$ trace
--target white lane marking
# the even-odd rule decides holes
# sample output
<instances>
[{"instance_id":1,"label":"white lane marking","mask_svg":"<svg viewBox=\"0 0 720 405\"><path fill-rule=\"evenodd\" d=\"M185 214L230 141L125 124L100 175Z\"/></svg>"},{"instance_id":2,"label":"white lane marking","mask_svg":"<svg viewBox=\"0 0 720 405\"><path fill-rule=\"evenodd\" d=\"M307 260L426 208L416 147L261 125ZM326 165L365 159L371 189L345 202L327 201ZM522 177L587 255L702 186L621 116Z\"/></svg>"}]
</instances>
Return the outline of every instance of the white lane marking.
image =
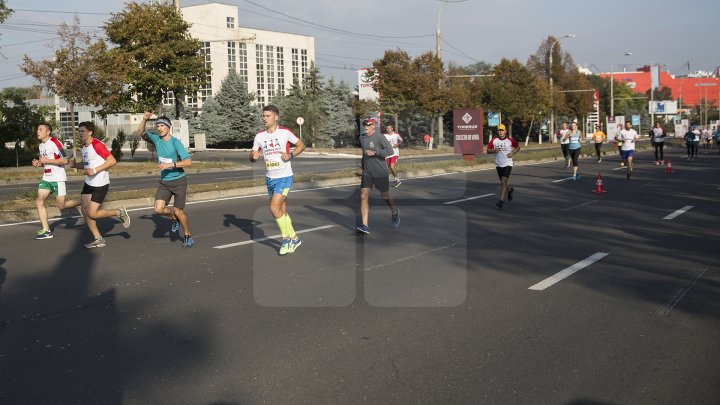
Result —
<instances>
[{"instance_id":1,"label":"white lane marking","mask_svg":"<svg viewBox=\"0 0 720 405\"><path fill-rule=\"evenodd\" d=\"M663 218L665 220L671 220L688 211L694 207L692 206L686 206L670 214Z\"/></svg>"},{"instance_id":2,"label":"white lane marking","mask_svg":"<svg viewBox=\"0 0 720 405\"><path fill-rule=\"evenodd\" d=\"M597 200L593 200L579 205L563 209L566 211L585 206L593 204L597 202Z\"/></svg>"},{"instance_id":3,"label":"white lane marking","mask_svg":"<svg viewBox=\"0 0 720 405\"><path fill-rule=\"evenodd\" d=\"M279 234L257 239L229 244L217 246L213 247L216 249L222 249L244 245L249 244L256 243L268 240L275 239L282 237L282 235ZM299 234L311 232L331 228L337 225L326 225L323 226L312 228L300 231L296 231L297 234Z\"/></svg>"},{"instance_id":4,"label":"white lane marking","mask_svg":"<svg viewBox=\"0 0 720 405\"><path fill-rule=\"evenodd\" d=\"M613 171L622 170L627 170L625 166L620 166L622 167L619 167L612 169Z\"/></svg>"},{"instance_id":5,"label":"white lane marking","mask_svg":"<svg viewBox=\"0 0 720 405\"><path fill-rule=\"evenodd\" d=\"M709 269L705 268L695 276L693 280L688 284L680 288L671 298L670 302L669 302L658 309L657 314L661 316L667 315L679 302L689 291L697 282L702 275Z\"/></svg>"},{"instance_id":6,"label":"white lane marking","mask_svg":"<svg viewBox=\"0 0 720 405\"><path fill-rule=\"evenodd\" d=\"M556 183L572 179L572 176L569 177L557 180L551 181L554 183Z\"/></svg>"},{"instance_id":7,"label":"white lane marking","mask_svg":"<svg viewBox=\"0 0 720 405\"><path fill-rule=\"evenodd\" d=\"M563 270L528 288L528 289L533 290L542 291L575 273L609 255L609 253L598 252L591 256Z\"/></svg>"},{"instance_id":8,"label":"white lane marking","mask_svg":"<svg viewBox=\"0 0 720 405\"><path fill-rule=\"evenodd\" d=\"M453 247L459 244L459 241L454 241L449 244L426 251L422 252L418 254L405 257L393 260L389 262L376 265L365 268L364 271L369 271L378 269L386 266L395 264L404 261L424 256L428 254Z\"/></svg>"},{"instance_id":9,"label":"white lane marking","mask_svg":"<svg viewBox=\"0 0 720 405\"><path fill-rule=\"evenodd\" d=\"M486 194L484 195L467 198L453 201L443 203L444 205L448 205L466 201L482 198L487 197L494 195L494 194L490 193L492 194Z\"/></svg>"}]
</instances>

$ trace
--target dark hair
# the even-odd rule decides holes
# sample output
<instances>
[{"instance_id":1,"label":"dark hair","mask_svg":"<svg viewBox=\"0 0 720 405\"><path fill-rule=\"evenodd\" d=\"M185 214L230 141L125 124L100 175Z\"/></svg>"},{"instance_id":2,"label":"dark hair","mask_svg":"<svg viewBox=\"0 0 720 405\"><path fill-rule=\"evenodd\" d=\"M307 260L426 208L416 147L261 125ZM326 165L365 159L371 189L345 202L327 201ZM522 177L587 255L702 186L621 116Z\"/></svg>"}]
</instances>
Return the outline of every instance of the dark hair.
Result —
<instances>
[{"instance_id":1,"label":"dark hair","mask_svg":"<svg viewBox=\"0 0 720 405\"><path fill-rule=\"evenodd\" d=\"M51 134L53 130L52 125L46 122L42 122L38 124L38 129L41 126L45 126L49 131Z\"/></svg>"},{"instance_id":2,"label":"dark hair","mask_svg":"<svg viewBox=\"0 0 720 405\"><path fill-rule=\"evenodd\" d=\"M279 115L279 109L274 105L269 104L269 105L264 106L262 110L263 112L268 111L273 112L278 115Z\"/></svg>"},{"instance_id":3,"label":"dark hair","mask_svg":"<svg viewBox=\"0 0 720 405\"><path fill-rule=\"evenodd\" d=\"M388 127L393 128L394 131L394 127L392 124L387 124L386 127Z\"/></svg>"},{"instance_id":4,"label":"dark hair","mask_svg":"<svg viewBox=\"0 0 720 405\"><path fill-rule=\"evenodd\" d=\"M77 126L79 127L83 127L87 130L94 133L95 131L95 127L94 123L89 121L84 121L86 122L82 122Z\"/></svg>"}]
</instances>

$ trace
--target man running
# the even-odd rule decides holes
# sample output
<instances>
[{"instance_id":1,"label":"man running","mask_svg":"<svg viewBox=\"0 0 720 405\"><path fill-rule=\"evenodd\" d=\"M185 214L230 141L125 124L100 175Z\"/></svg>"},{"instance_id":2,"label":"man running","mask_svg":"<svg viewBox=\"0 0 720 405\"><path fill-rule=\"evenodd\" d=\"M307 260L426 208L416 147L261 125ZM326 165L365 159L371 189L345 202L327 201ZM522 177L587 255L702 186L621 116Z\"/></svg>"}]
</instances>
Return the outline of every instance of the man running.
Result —
<instances>
[{"instance_id":1,"label":"man running","mask_svg":"<svg viewBox=\"0 0 720 405\"><path fill-rule=\"evenodd\" d=\"M389 142L393 148L393 155L387 158L387 163L390 170L393 176L396 188L400 186L401 182L397 174L396 167L397 161L399 158L400 151L399 150L399 146L403 143L403 139L399 133L395 133L393 125L387 125L386 127L387 133L383 135Z\"/></svg>"},{"instance_id":2,"label":"man running","mask_svg":"<svg viewBox=\"0 0 720 405\"><path fill-rule=\"evenodd\" d=\"M580 176L578 173L578 162L581 151L581 147L582 133L578 128L577 122L573 122L571 128L570 132L563 137L563 140L568 140L568 151L570 155L572 163L573 169L572 181L577 180Z\"/></svg>"},{"instance_id":3,"label":"man running","mask_svg":"<svg viewBox=\"0 0 720 405\"><path fill-rule=\"evenodd\" d=\"M262 154L267 168L266 181L267 188L270 199L270 210L281 232L282 238L279 254L284 255L295 252L302 243L293 228L291 219L287 211L286 200L293 183L293 174L290 161L305 149L303 141L287 128L283 128L278 126L279 110L275 105L266 105L262 110L262 118L266 129L255 136L250 159L254 163ZM294 151L290 151L290 144L296 145Z\"/></svg>"},{"instance_id":4,"label":"man running","mask_svg":"<svg viewBox=\"0 0 720 405\"><path fill-rule=\"evenodd\" d=\"M369 195L373 187L376 187L391 211L391 224L392 228L397 228L400 223L399 211L389 193L389 186L388 169L385 159L393 154L392 146L384 136L375 135L375 130L376 120L371 117L366 117L362 122L365 133L360 136L360 141L362 152L361 200L361 219L362 223L356 227L356 232L364 234L369 234L368 220L369 214Z\"/></svg>"},{"instance_id":5,"label":"man running","mask_svg":"<svg viewBox=\"0 0 720 405\"><path fill-rule=\"evenodd\" d=\"M602 163L601 152L602 144L606 141L607 137L605 133L600 129L600 125L596 123L595 127L595 131L592 135L592 140L593 138L597 159L597 163Z\"/></svg>"},{"instance_id":6,"label":"man running","mask_svg":"<svg viewBox=\"0 0 720 405\"><path fill-rule=\"evenodd\" d=\"M654 149L655 159L655 165L664 165L664 143L666 136L665 130L661 127L660 122L655 122L654 127L650 131L649 136L651 137L652 145Z\"/></svg>"},{"instance_id":7,"label":"man running","mask_svg":"<svg viewBox=\"0 0 720 405\"><path fill-rule=\"evenodd\" d=\"M557 137L560 141L561 150L566 162L565 168L570 167L570 163L569 144L570 142L566 135L570 133L567 122L563 122L561 129L557 131Z\"/></svg>"},{"instance_id":8,"label":"man running","mask_svg":"<svg viewBox=\"0 0 720 405\"><path fill-rule=\"evenodd\" d=\"M39 155L38 159L33 159L32 164L35 167L43 167L43 176L38 186L36 202L38 214L42 227L36 234L35 239L40 240L53 238L53 234L49 226L46 202L51 193L55 195L56 202L58 209L72 208L80 205L79 201L65 199L67 193L66 188L66 172L64 166L69 163L62 144L59 140L52 136L52 128L50 124L42 122L38 125L36 134L39 142Z\"/></svg>"},{"instance_id":9,"label":"man running","mask_svg":"<svg viewBox=\"0 0 720 405\"><path fill-rule=\"evenodd\" d=\"M121 206L116 210L100 209L108 191L110 180L108 170L118 163L103 143L93 137L95 127L92 122L81 122L79 126L79 136L83 144L81 152L83 159L82 163L76 163L74 168L84 169L85 183L81 193L81 210L86 222L86 226L93 236L93 241L84 245L85 249L106 247L106 241L99 232L96 221L101 218L118 217L126 230L130 225L130 218L125 207Z\"/></svg>"},{"instance_id":10,"label":"man running","mask_svg":"<svg viewBox=\"0 0 720 405\"><path fill-rule=\"evenodd\" d=\"M687 154L688 160L693 161L697 153L697 145L695 140L696 136L695 132L693 130L689 130L684 136L683 138L685 141L687 150Z\"/></svg>"},{"instance_id":11,"label":"man running","mask_svg":"<svg viewBox=\"0 0 720 405\"><path fill-rule=\"evenodd\" d=\"M633 168L633 162L635 146L635 142L639 139L639 135L632 127L632 123L626 120L624 129L620 131L618 138L621 143L621 157L624 162L627 162L627 168L626 177L629 181Z\"/></svg>"},{"instance_id":12,"label":"man running","mask_svg":"<svg viewBox=\"0 0 720 405\"><path fill-rule=\"evenodd\" d=\"M165 116L159 117L155 123L159 136L145 130L147 120L152 116L153 112L145 112L138 129L138 134L147 142L154 143L158 159L158 166L161 171L159 185L155 195L154 210L157 214L171 218L171 233L178 233L181 226L183 230L183 247L192 247L194 243L189 226L189 220L184 210L187 193L187 178L183 169L192 165L191 155L187 151L181 141L171 135L171 121ZM166 207L172 197L173 199L173 208Z\"/></svg>"},{"instance_id":13,"label":"man running","mask_svg":"<svg viewBox=\"0 0 720 405\"><path fill-rule=\"evenodd\" d=\"M720 126L719 124L714 133L715 140L717 149L718 149L718 154L720 154Z\"/></svg>"},{"instance_id":14,"label":"man running","mask_svg":"<svg viewBox=\"0 0 720 405\"><path fill-rule=\"evenodd\" d=\"M513 165L513 156L520 150L520 146L515 139L507 137L505 125L501 124L497 126L498 138L492 138L487 147L487 152L494 155L494 159L496 166L496 170L501 183L500 195L500 199L496 205L499 208L503 208L506 194L508 201L512 201L514 190L509 183L509 178Z\"/></svg>"}]
</instances>

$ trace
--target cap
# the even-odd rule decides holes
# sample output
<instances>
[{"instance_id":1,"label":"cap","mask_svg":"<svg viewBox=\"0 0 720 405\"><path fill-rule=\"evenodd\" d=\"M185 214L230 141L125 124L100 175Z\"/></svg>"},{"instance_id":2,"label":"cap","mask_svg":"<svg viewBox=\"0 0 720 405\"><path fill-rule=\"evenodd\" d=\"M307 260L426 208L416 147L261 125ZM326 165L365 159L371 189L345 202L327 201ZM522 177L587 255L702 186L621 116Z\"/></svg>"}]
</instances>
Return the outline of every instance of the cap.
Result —
<instances>
[{"instance_id":1,"label":"cap","mask_svg":"<svg viewBox=\"0 0 720 405\"><path fill-rule=\"evenodd\" d=\"M499 130L505 130L506 128L503 124L499 124L497 128L499 132Z\"/></svg>"},{"instance_id":2,"label":"cap","mask_svg":"<svg viewBox=\"0 0 720 405\"><path fill-rule=\"evenodd\" d=\"M372 124L376 124L376 122L375 118L371 117L367 117L363 119L362 124L364 126L370 125Z\"/></svg>"}]
</instances>

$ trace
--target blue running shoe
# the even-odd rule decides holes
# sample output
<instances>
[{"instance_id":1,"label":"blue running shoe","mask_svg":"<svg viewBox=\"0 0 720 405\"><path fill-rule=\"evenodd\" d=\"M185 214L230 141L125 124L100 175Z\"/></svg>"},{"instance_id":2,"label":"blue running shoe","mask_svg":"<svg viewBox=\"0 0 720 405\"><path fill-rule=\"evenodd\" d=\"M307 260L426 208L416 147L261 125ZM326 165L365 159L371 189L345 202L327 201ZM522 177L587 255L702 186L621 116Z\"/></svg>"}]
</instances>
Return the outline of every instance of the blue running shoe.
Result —
<instances>
[{"instance_id":1,"label":"blue running shoe","mask_svg":"<svg viewBox=\"0 0 720 405\"><path fill-rule=\"evenodd\" d=\"M38 231L35 238L36 240L51 239L53 238L53 234L50 230L46 230L42 229Z\"/></svg>"},{"instance_id":2,"label":"blue running shoe","mask_svg":"<svg viewBox=\"0 0 720 405\"><path fill-rule=\"evenodd\" d=\"M368 226L363 224L364 225L357 226L355 229L357 233L364 234L368 234L370 233L369 228Z\"/></svg>"},{"instance_id":3,"label":"blue running shoe","mask_svg":"<svg viewBox=\"0 0 720 405\"><path fill-rule=\"evenodd\" d=\"M176 233L179 231L180 227L179 221L177 219L173 218L172 220L171 227L171 232Z\"/></svg>"},{"instance_id":4,"label":"blue running shoe","mask_svg":"<svg viewBox=\"0 0 720 405\"><path fill-rule=\"evenodd\" d=\"M296 238L289 241L288 246L288 252L290 253L294 253L296 250L302 243L302 242L297 235Z\"/></svg>"},{"instance_id":5,"label":"blue running shoe","mask_svg":"<svg viewBox=\"0 0 720 405\"><path fill-rule=\"evenodd\" d=\"M189 235L185 235L183 243L183 248L187 247L188 248L192 247L194 245L194 241L192 237Z\"/></svg>"},{"instance_id":6,"label":"blue running shoe","mask_svg":"<svg viewBox=\"0 0 720 405\"><path fill-rule=\"evenodd\" d=\"M281 243L281 246L279 252L280 255L285 255L290 252L289 251L291 242L289 239L283 239Z\"/></svg>"},{"instance_id":7,"label":"blue running shoe","mask_svg":"<svg viewBox=\"0 0 720 405\"><path fill-rule=\"evenodd\" d=\"M392 217L391 227L394 229L396 229L398 228L400 224L399 209L396 208L396 212Z\"/></svg>"}]
</instances>

